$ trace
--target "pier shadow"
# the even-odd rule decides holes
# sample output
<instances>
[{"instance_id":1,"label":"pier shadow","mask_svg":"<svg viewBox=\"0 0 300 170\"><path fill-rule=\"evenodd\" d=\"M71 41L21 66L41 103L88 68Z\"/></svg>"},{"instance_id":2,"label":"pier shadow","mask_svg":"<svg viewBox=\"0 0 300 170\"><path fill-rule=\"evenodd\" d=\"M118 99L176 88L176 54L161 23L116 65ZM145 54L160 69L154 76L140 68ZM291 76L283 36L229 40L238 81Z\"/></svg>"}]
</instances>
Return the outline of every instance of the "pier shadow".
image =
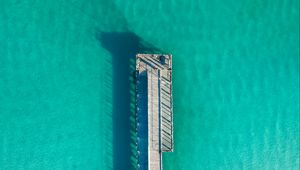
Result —
<instances>
[{"instance_id":1,"label":"pier shadow","mask_svg":"<svg viewBox=\"0 0 300 170\"><path fill-rule=\"evenodd\" d=\"M137 35L131 32L97 32L96 37L102 47L110 53L112 57L112 63L113 99L113 114L112 112L113 123L113 170L124 170L137 169L136 150L136 124L135 119L136 121L135 80L135 55L138 53L162 53L162 51L152 45L147 43Z\"/></svg>"}]
</instances>

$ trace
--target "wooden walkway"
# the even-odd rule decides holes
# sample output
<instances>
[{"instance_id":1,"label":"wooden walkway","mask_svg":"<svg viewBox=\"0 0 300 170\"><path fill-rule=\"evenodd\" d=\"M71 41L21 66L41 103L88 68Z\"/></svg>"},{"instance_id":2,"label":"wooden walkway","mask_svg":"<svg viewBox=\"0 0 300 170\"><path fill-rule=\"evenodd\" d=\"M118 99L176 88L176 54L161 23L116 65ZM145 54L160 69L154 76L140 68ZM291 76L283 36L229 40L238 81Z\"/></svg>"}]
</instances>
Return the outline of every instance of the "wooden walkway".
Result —
<instances>
[{"instance_id":1,"label":"wooden walkway","mask_svg":"<svg viewBox=\"0 0 300 170\"><path fill-rule=\"evenodd\" d=\"M137 74L137 132L138 140L137 144L138 152L138 165L139 169L160 170L162 169L162 152L169 152L173 151L173 120L172 97L172 64L171 55L139 54L136 56L137 60L136 66Z\"/></svg>"}]
</instances>

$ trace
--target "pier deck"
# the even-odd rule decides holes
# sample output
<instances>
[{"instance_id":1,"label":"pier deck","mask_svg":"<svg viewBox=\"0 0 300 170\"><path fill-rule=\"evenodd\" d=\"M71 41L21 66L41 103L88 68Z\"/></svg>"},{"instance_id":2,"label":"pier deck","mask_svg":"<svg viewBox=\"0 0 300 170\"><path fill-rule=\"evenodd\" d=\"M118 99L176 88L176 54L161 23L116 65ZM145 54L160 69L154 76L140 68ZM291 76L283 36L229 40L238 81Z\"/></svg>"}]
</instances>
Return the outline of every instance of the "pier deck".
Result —
<instances>
[{"instance_id":1,"label":"pier deck","mask_svg":"<svg viewBox=\"0 0 300 170\"><path fill-rule=\"evenodd\" d=\"M172 97L172 64L171 55L149 54L139 54L136 56L137 84L137 132L138 140L137 144L138 152L138 165L139 169L160 170L162 169L162 152L169 152L173 151L173 120Z\"/></svg>"}]
</instances>

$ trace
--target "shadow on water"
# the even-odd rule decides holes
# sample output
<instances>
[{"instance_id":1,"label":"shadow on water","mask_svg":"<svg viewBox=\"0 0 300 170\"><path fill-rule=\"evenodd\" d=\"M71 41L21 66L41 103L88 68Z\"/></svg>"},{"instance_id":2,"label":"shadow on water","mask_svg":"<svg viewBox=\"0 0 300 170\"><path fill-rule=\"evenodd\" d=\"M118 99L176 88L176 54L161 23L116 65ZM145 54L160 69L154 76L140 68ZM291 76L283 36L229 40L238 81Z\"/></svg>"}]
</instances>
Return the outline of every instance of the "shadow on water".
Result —
<instances>
[{"instance_id":1,"label":"shadow on water","mask_svg":"<svg viewBox=\"0 0 300 170\"><path fill-rule=\"evenodd\" d=\"M136 169L137 164L136 155L136 147L135 118L135 55L138 53L161 53L161 51L151 45L146 43L137 35L131 32L97 32L96 37L102 47L109 51L112 57L113 87L113 136L113 170L123 170Z\"/></svg>"}]
</instances>

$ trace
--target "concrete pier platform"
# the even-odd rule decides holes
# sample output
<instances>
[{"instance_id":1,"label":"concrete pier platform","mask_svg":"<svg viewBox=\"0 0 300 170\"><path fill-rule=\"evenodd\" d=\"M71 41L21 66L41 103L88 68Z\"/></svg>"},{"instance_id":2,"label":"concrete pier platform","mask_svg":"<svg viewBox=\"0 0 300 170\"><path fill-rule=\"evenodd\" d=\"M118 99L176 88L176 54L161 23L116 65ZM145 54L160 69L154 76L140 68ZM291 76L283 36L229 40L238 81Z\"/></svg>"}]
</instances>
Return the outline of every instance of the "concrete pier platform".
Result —
<instances>
[{"instance_id":1,"label":"concrete pier platform","mask_svg":"<svg viewBox=\"0 0 300 170\"><path fill-rule=\"evenodd\" d=\"M138 155L137 153L138 161L138 169L161 170L162 168L162 152L173 152L173 120L172 87L172 55L152 54L137 54L136 59L137 93L137 134L138 138L137 143Z\"/></svg>"}]
</instances>

